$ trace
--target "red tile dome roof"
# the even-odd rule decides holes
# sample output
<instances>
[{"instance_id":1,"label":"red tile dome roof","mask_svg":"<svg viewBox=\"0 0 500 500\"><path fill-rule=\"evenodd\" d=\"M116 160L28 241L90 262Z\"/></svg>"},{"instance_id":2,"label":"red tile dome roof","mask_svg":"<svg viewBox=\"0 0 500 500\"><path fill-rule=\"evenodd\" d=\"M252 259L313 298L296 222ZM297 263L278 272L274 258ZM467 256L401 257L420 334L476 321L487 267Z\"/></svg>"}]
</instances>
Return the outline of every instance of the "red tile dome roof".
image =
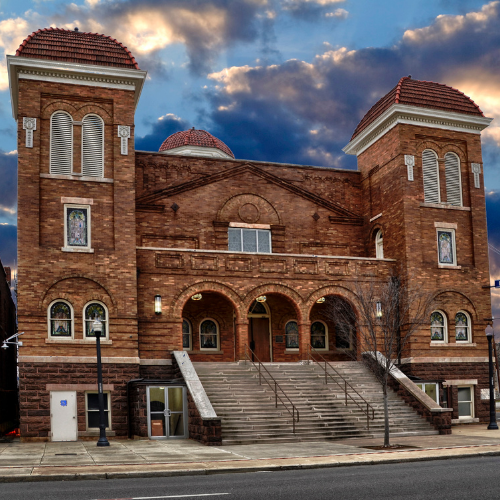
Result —
<instances>
[{"instance_id":1,"label":"red tile dome roof","mask_svg":"<svg viewBox=\"0 0 500 500\"><path fill-rule=\"evenodd\" d=\"M475 115L484 117L483 113L473 100L458 90L449 86L433 82L414 80L410 76L401 78L397 85L387 94L378 101L366 114L360 122L355 130L351 140L364 130L389 108L392 104L400 104L441 110L451 112Z\"/></svg>"},{"instance_id":2,"label":"red tile dome roof","mask_svg":"<svg viewBox=\"0 0 500 500\"><path fill-rule=\"evenodd\" d=\"M225 143L208 132L204 130L197 130L193 127L192 129L185 131L179 131L169 136L162 144L159 150L161 152L184 146L196 146L212 148L216 148L222 151L234 159L234 155L230 149Z\"/></svg>"},{"instance_id":3,"label":"red tile dome roof","mask_svg":"<svg viewBox=\"0 0 500 500\"><path fill-rule=\"evenodd\" d=\"M16 51L16 56L59 61L82 64L89 64L134 69L140 69L131 53L124 45L111 37L102 34L82 32L50 27L37 30L27 37Z\"/></svg>"}]
</instances>

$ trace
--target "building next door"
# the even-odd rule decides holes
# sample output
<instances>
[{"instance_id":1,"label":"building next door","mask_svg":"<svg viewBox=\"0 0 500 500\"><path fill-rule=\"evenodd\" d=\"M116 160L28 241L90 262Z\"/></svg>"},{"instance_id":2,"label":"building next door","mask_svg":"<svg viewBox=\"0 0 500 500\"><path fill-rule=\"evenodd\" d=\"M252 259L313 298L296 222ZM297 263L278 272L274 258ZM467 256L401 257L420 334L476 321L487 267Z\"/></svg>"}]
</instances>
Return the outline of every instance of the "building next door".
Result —
<instances>
[{"instance_id":1,"label":"building next door","mask_svg":"<svg viewBox=\"0 0 500 500\"><path fill-rule=\"evenodd\" d=\"M76 391L51 391L50 396L51 437L52 441L77 441L78 435L77 419L76 396Z\"/></svg>"},{"instance_id":2,"label":"building next door","mask_svg":"<svg viewBox=\"0 0 500 500\"><path fill-rule=\"evenodd\" d=\"M272 361L271 345L270 338L270 314L267 305L261 302L254 301L250 308L249 313L250 347L260 362L268 362Z\"/></svg>"},{"instance_id":3,"label":"building next door","mask_svg":"<svg viewBox=\"0 0 500 500\"><path fill-rule=\"evenodd\" d=\"M148 417L148 434L151 439L188 438L186 388L182 386L147 386L147 393Z\"/></svg>"}]
</instances>

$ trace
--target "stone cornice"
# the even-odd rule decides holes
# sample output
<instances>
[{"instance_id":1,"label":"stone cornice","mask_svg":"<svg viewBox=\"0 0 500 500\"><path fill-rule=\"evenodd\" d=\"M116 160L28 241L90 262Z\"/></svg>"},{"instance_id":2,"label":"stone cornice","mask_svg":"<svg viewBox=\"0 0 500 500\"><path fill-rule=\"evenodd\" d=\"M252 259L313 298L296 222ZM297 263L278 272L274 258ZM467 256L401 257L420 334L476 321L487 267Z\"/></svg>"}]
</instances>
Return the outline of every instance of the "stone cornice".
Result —
<instances>
[{"instance_id":1,"label":"stone cornice","mask_svg":"<svg viewBox=\"0 0 500 500\"><path fill-rule=\"evenodd\" d=\"M492 119L480 116L449 112L440 110L399 104L394 104L344 147L343 151L347 154L359 155L394 127L399 124L407 124L478 134L489 125Z\"/></svg>"},{"instance_id":2,"label":"stone cornice","mask_svg":"<svg viewBox=\"0 0 500 500\"><path fill-rule=\"evenodd\" d=\"M24 79L81 85L93 86L126 90L131 90L135 92L135 105L137 105L147 73L146 71L131 69L92 65L79 64L56 61L36 59L8 55L7 60L13 117L17 119L18 107L18 79Z\"/></svg>"}]
</instances>

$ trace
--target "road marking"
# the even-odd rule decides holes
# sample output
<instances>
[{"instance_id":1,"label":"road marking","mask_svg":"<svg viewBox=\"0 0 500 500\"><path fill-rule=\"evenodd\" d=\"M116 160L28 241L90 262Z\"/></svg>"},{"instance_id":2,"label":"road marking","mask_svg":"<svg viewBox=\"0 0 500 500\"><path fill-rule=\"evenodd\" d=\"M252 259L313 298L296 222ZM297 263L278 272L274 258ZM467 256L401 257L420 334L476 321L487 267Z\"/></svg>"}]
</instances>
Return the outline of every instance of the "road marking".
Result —
<instances>
[{"instance_id":1,"label":"road marking","mask_svg":"<svg viewBox=\"0 0 500 500\"><path fill-rule=\"evenodd\" d=\"M200 494L179 495L163 496L137 497L124 498L104 499L107 500L144 500L165 499L186 498L203 497L223 495L228 495L231 493L222 493ZM105 500L103 499L96 499L99 500Z\"/></svg>"}]
</instances>

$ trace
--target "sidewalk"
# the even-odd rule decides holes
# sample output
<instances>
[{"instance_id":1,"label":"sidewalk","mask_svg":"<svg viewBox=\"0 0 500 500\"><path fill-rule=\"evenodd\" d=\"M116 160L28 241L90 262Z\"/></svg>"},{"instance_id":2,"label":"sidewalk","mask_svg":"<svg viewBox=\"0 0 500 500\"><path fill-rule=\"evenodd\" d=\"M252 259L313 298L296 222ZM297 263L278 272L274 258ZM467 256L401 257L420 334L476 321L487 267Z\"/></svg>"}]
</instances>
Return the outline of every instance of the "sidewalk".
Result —
<instances>
[{"instance_id":1,"label":"sidewalk","mask_svg":"<svg viewBox=\"0 0 500 500\"><path fill-rule=\"evenodd\" d=\"M391 444L405 446L399 449L383 451L370 449L383 443L381 438L362 438L331 441L243 445L207 447L190 440L151 441L147 440L110 440L110 447L98 448L95 441L77 442L21 443L0 443L0 482L35 481L165 476L282 470L297 468L312 468L427 460L490 455L500 455L500 430L486 430L487 424L455 426L451 436L434 436L392 437Z\"/></svg>"}]
</instances>

